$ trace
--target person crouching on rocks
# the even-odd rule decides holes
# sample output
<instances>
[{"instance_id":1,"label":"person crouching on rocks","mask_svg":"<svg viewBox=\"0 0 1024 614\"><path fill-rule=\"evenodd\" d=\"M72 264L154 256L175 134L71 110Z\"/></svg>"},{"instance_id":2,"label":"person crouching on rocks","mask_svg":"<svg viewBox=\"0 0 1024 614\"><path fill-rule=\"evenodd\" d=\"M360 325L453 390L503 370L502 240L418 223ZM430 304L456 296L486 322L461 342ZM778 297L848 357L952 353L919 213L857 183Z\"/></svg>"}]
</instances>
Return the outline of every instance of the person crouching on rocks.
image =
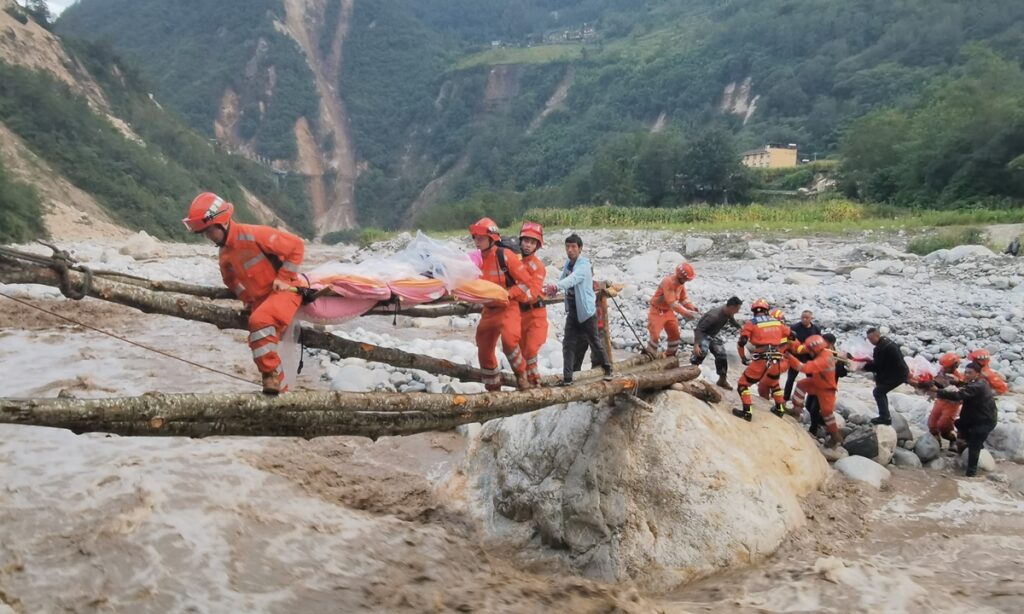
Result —
<instances>
[{"instance_id":1,"label":"person crouching on rocks","mask_svg":"<svg viewBox=\"0 0 1024 614\"><path fill-rule=\"evenodd\" d=\"M970 362L964 370L962 387L944 386L936 393L939 398L962 403L960 416L955 422L959 438L958 443L963 442L969 451L965 476L972 477L976 475L980 453L988 436L997 424L997 411L993 391L987 380L983 376L983 367L976 362Z\"/></svg>"},{"instance_id":2,"label":"person crouching on rocks","mask_svg":"<svg viewBox=\"0 0 1024 614\"><path fill-rule=\"evenodd\" d=\"M685 284L695 278L695 271L692 265L684 262L679 264L672 275L665 277L660 283L655 293L650 300L648 320L649 341L646 350L651 357L656 356L659 348L661 332L665 331L667 338L667 348L664 356L671 357L676 355L681 342L681 333L677 315L688 321L695 319L699 313L697 307L688 300Z\"/></svg>"},{"instance_id":3,"label":"person crouching on rocks","mask_svg":"<svg viewBox=\"0 0 1024 614\"><path fill-rule=\"evenodd\" d=\"M821 411L821 405L816 394L807 394L804 405L810 417L809 433L817 438L820 427L827 426ZM849 373L848 365L850 360L849 354L837 352L835 348L837 339L834 334L826 333L822 335L835 358L836 362L835 369L836 385L840 378L846 377ZM794 400L794 413L799 415L799 409ZM804 350L797 347L798 352Z\"/></svg>"},{"instance_id":4,"label":"person crouching on rocks","mask_svg":"<svg viewBox=\"0 0 1024 614\"><path fill-rule=\"evenodd\" d=\"M946 399L937 397L928 419L928 430L939 441L946 438L951 449L956 442L955 421L960 413L961 405L959 401ZM932 385L938 388L959 384L964 381L963 375L959 369L961 362L960 356L953 352L948 352L939 358L940 372L933 378Z\"/></svg>"},{"instance_id":5,"label":"person crouching on rocks","mask_svg":"<svg viewBox=\"0 0 1024 614\"><path fill-rule=\"evenodd\" d=\"M724 345L718 336L723 328L727 325L737 328L742 327L735 319L742 305L742 300L734 296L727 300L726 304L710 310L701 317L694 328L694 343L690 362L692 366L702 364L709 352L714 355L716 372L718 376L717 385L725 389L732 390L732 385L727 381L728 365L728 359Z\"/></svg>"}]
</instances>

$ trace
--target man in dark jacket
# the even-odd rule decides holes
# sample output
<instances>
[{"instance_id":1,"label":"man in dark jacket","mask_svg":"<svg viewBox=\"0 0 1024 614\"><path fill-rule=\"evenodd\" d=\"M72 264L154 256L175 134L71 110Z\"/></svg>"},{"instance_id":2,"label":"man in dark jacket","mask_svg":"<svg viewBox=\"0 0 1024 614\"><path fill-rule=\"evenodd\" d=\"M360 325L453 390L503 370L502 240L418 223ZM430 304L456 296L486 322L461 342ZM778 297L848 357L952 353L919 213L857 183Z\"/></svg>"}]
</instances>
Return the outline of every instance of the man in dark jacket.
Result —
<instances>
[{"instance_id":1,"label":"man in dark jacket","mask_svg":"<svg viewBox=\"0 0 1024 614\"><path fill-rule=\"evenodd\" d=\"M728 361L725 348L718 335L727 324L740 329L740 324L734 319L743 302L737 296L730 297L725 305L711 309L700 318L694 329L694 340L691 361L691 365L700 365L704 360L709 352L715 356L715 366L718 377L717 385L726 389L732 389L731 384L727 381Z\"/></svg>"},{"instance_id":2,"label":"man in dark jacket","mask_svg":"<svg viewBox=\"0 0 1024 614\"><path fill-rule=\"evenodd\" d=\"M943 399L962 402L960 417L955 422L959 440L965 440L968 448L968 458L965 476L972 477L976 475L980 453L988 436L997 424L997 410L992 389L982 374L983 367L975 362L970 362L964 370L964 382L960 389L946 387L939 390L937 396ZM936 382L937 386L942 382Z\"/></svg>"},{"instance_id":3,"label":"man in dark jacket","mask_svg":"<svg viewBox=\"0 0 1024 614\"><path fill-rule=\"evenodd\" d=\"M884 336L875 328L870 328L867 332L867 338L874 347L873 358L865 364L864 370L875 374L875 386L872 393L878 408L879 416L871 420L872 424L891 424L891 418L887 394L900 385L906 382L909 376L909 369L904 359L900 346L894 341Z\"/></svg>"},{"instance_id":4,"label":"man in dark jacket","mask_svg":"<svg viewBox=\"0 0 1024 614\"><path fill-rule=\"evenodd\" d=\"M801 344L813 335L821 335L821 329L813 322L813 314L809 309L802 312L800 321L791 327L791 332ZM784 392L784 399L789 402L799 371L791 368L788 371ZM805 354L796 356L802 362L806 362L811 359L810 355Z\"/></svg>"}]
</instances>

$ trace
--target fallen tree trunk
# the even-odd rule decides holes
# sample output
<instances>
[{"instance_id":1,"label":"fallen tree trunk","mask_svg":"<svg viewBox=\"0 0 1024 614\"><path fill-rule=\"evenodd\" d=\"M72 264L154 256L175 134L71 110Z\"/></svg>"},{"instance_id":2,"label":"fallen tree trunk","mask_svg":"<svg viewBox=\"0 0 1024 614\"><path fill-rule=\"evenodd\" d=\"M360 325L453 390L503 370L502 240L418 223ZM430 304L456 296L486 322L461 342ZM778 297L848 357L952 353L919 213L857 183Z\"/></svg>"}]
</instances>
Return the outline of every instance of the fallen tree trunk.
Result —
<instances>
[{"instance_id":1,"label":"fallen tree trunk","mask_svg":"<svg viewBox=\"0 0 1024 614\"><path fill-rule=\"evenodd\" d=\"M202 437L215 435L313 437L335 435L359 435L373 438L451 429L459 425L525 413L549 406L576 401L591 401L618 394L660 389L699 377L699 367L689 366L619 377L611 381L580 382L572 386L538 389L528 391L473 394L298 392L272 397L257 394L173 395L161 394L109 399L62 399L30 400L0 399L0 423L66 428L76 433L103 432L129 436L175 436Z\"/></svg>"},{"instance_id":2,"label":"fallen tree trunk","mask_svg":"<svg viewBox=\"0 0 1024 614\"><path fill-rule=\"evenodd\" d=\"M236 300L237 298L231 291L223 287L213 287L174 281L167 281L153 280L137 276L113 272L92 270L93 277L101 277L108 280L147 289L154 292L168 292L210 299L229 299Z\"/></svg>"},{"instance_id":3,"label":"fallen tree trunk","mask_svg":"<svg viewBox=\"0 0 1024 614\"><path fill-rule=\"evenodd\" d=\"M155 292L141 286L126 284L95 276L85 288L85 274L73 270L67 272L69 286L76 291L85 290L89 296L134 308L146 313L152 313L208 323L223 329L248 329L248 316L244 310L168 292ZM401 368L416 369L437 375L444 375L465 381L482 381L483 373L480 369L446 360L350 340L321 330L303 327L300 339L305 346L330 351L344 357L356 357ZM30 265L0 257L0 283L32 283L60 287L61 275L47 266ZM515 378L511 373L502 373L502 385L515 386ZM639 364L632 358L627 365L617 366L621 369ZM557 383L561 378L547 377L545 383Z\"/></svg>"}]
</instances>

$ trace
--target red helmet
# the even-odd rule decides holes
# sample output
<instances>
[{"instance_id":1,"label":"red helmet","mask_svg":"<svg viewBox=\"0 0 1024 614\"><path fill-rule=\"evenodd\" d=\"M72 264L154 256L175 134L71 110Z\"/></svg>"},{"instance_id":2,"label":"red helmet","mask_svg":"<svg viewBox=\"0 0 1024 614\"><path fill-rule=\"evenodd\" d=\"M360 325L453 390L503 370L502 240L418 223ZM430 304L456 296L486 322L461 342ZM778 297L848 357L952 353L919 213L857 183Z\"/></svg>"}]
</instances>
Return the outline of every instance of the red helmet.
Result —
<instances>
[{"instance_id":1,"label":"red helmet","mask_svg":"<svg viewBox=\"0 0 1024 614\"><path fill-rule=\"evenodd\" d=\"M828 344L822 335L812 335L805 340L803 344L804 347L813 354L816 355L828 348Z\"/></svg>"},{"instance_id":2,"label":"red helmet","mask_svg":"<svg viewBox=\"0 0 1024 614\"><path fill-rule=\"evenodd\" d=\"M982 366L987 366L991 359L990 353L985 349L976 349L968 354L967 358L970 361L976 362Z\"/></svg>"},{"instance_id":3,"label":"red helmet","mask_svg":"<svg viewBox=\"0 0 1024 614\"><path fill-rule=\"evenodd\" d=\"M782 309L775 309L770 312L771 317L781 322L785 322L785 315Z\"/></svg>"},{"instance_id":4,"label":"red helmet","mask_svg":"<svg viewBox=\"0 0 1024 614\"><path fill-rule=\"evenodd\" d=\"M543 247L543 229L540 223L526 221L523 224L520 233L520 240L524 237L532 238L538 241L539 247Z\"/></svg>"},{"instance_id":5,"label":"red helmet","mask_svg":"<svg viewBox=\"0 0 1024 614\"><path fill-rule=\"evenodd\" d=\"M955 369L960 364L961 360L959 355L953 352L947 352L940 357L938 361L941 367L947 370Z\"/></svg>"},{"instance_id":6,"label":"red helmet","mask_svg":"<svg viewBox=\"0 0 1024 614\"><path fill-rule=\"evenodd\" d=\"M182 220L187 229L191 232L196 233L202 232L212 225L219 224L226 227L231 220L234 210L234 205L211 192L205 192L198 195L191 203L187 217Z\"/></svg>"},{"instance_id":7,"label":"red helmet","mask_svg":"<svg viewBox=\"0 0 1024 614\"><path fill-rule=\"evenodd\" d=\"M470 226L469 229L471 236L487 236L494 241L500 240L500 234L498 225L490 218L485 217Z\"/></svg>"},{"instance_id":8,"label":"red helmet","mask_svg":"<svg viewBox=\"0 0 1024 614\"><path fill-rule=\"evenodd\" d=\"M761 298L754 301L751 307L752 312L762 311L768 312L770 308L770 305L766 299Z\"/></svg>"},{"instance_id":9,"label":"red helmet","mask_svg":"<svg viewBox=\"0 0 1024 614\"><path fill-rule=\"evenodd\" d=\"M675 273L676 277L684 281L692 281L695 277L695 271L692 265L686 262L683 262L676 266Z\"/></svg>"}]
</instances>

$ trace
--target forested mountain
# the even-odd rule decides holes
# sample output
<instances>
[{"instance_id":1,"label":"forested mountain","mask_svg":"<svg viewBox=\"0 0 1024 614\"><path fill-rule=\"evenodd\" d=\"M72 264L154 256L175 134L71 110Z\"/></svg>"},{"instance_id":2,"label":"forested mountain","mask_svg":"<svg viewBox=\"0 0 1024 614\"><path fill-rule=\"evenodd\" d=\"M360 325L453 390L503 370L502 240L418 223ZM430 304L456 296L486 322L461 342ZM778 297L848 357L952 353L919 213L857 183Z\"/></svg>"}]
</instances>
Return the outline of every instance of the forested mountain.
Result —
<instances>
[{"instance_id":1,"label":"forested mountain","mask_svg":"<svg viewBox=\"0 0 1024 614\"><path fill-rule=\"evenodd\" d=\"M822 158L839 153L850 126L873 111L891 108L907 117L935 102L949 80L963 75L970 58L1011 76L1024 59L1024 3L1014 0L958 1L946 0L216 0L82 0L60 17L58 32L106 41L139 63L165 101L197 127L234 149L272 158L307 182L319 233L359 224L392 227L416 222L442 226L483 207L511 216L525 204L570 205L603 202L662 206L744 192L744 173L722 168L700 168L702 161L734 159L737 151L769 142L798 143L802 156ZM851 194L911 202L925 198L955 199L980 194L977 188L946 190L955 168L925 191L862 175L848 181ZM1017 140L1005 142L991 165L1003 167ZM1017 107L988 116L1016 118ZM1010 190L982 195L1019 196Z\"/></svg>"},{"instance_id":2,"label":"forested mountain","mask_svg":"<svg viewBox=\"0 0 1024 614\"><path fill-rule=\"evenodd\" d=\"M237 203L242 219L286 224L301 233L312 234L304 185L299 180L279 180L271 170L258 163L218 150L204 137L158 104L145 77L118 57L109 46L81 41L66 43L48 31L49 23L8 0L0 0L0 137L0 241L29 239L44 232L50 223L66 224L71 216L83 224L111 223L129 229L144 229L160 237L183 238L181 220L190 198L203 189L217 190Z\"/></svg>"}]
</instances>

